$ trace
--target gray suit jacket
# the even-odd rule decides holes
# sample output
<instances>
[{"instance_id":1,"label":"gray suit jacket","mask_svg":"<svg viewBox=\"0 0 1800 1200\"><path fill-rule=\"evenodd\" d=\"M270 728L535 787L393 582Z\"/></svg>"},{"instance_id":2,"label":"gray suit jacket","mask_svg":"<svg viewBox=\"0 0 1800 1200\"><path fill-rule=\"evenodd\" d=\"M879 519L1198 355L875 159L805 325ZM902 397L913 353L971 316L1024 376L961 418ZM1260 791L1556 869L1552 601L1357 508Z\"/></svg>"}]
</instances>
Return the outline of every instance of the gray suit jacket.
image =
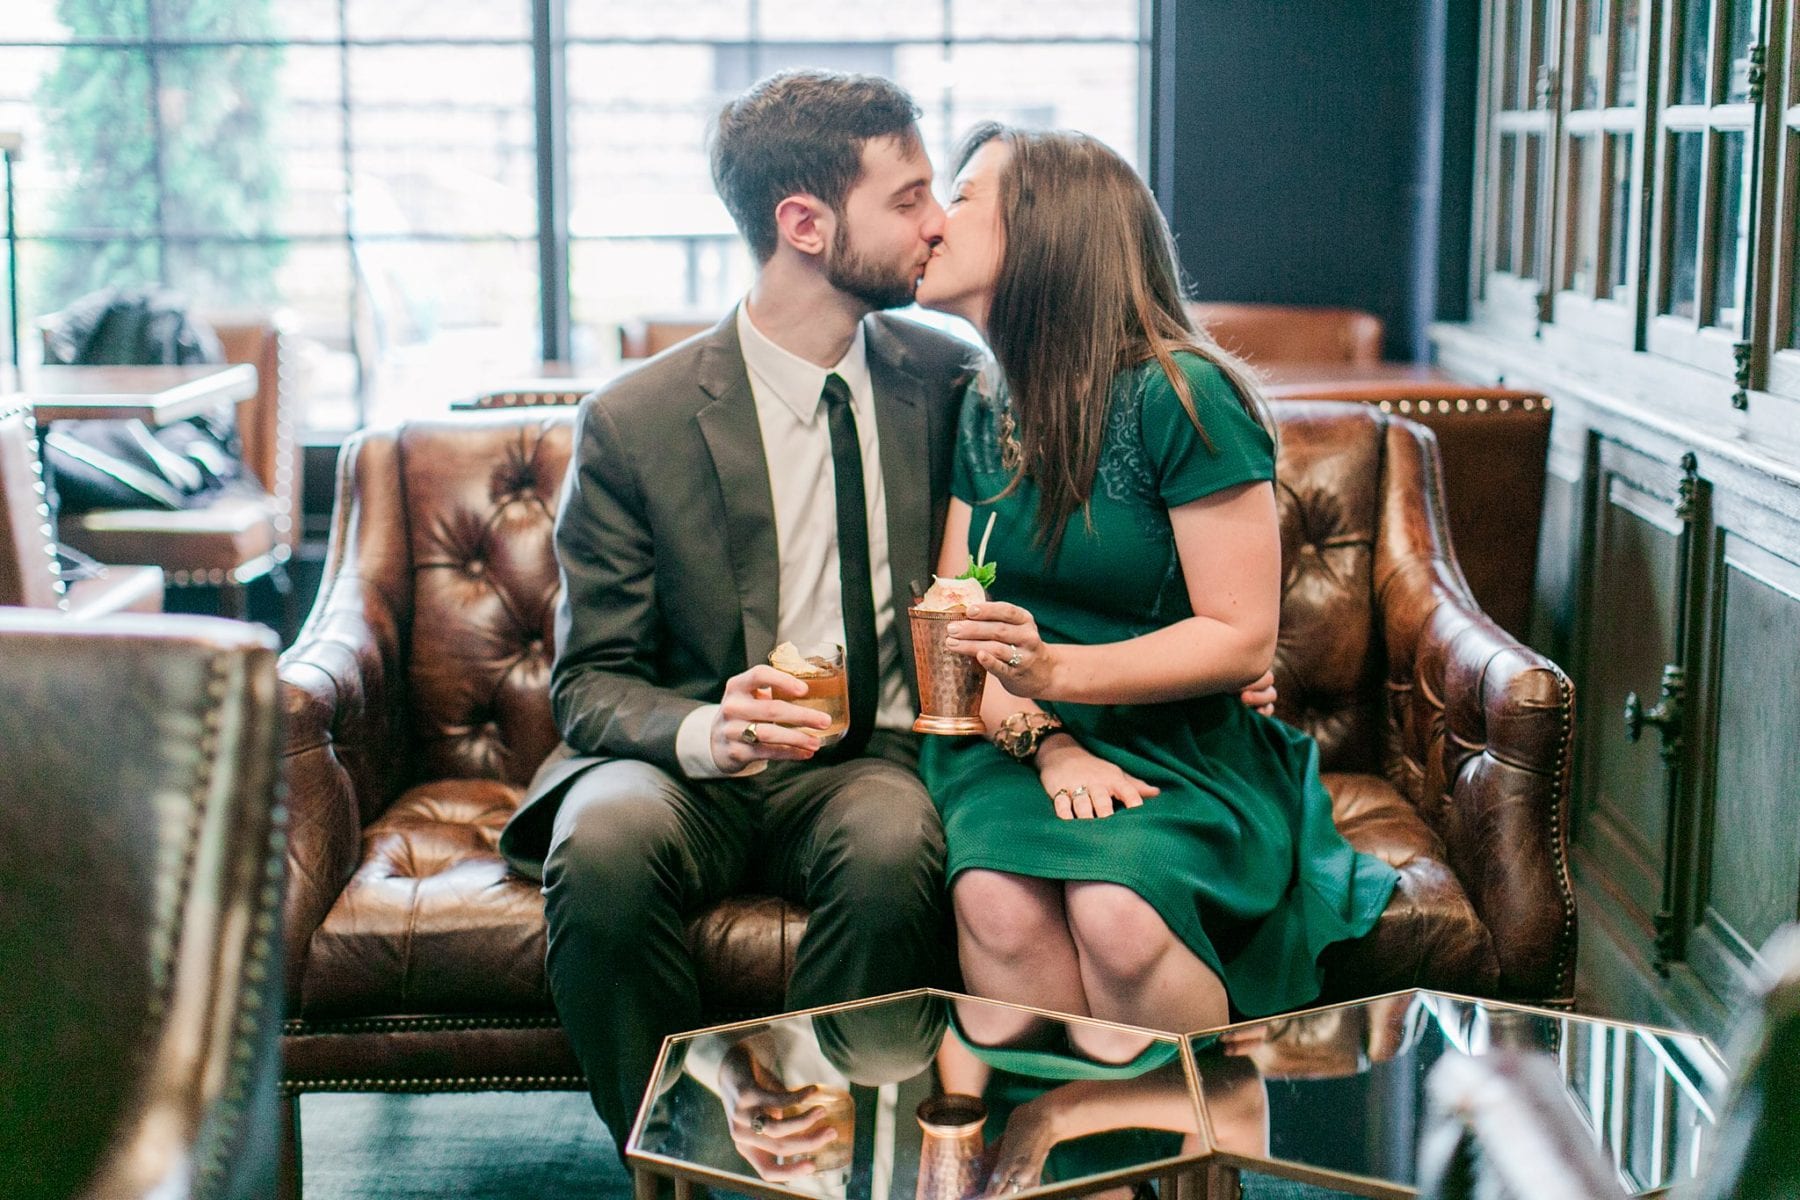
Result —
<instances>
[{"instance_id":1,"label":"gray suit jacket","mask_svg":"<svg viewBox=\"0 0 1800 1200\"><path fill-rule=\"evenodd\" d=\"M576 775L609 758L643 759L680 778L675 746L679 724L694 708L720 699L726 679L765 659L776 643L779 565L769 470L733 313L713 329L672 349L582 401L554 534L563 591L558 605L550 701L564 744L542 767L500 842L513 869L539 876L557 804ZM902 318L875 314L864 321L885 488L893 594L898 601L931 572L947 511L959 395L978 358L967 344ZM908 621L897 620L902 663L916 700Z\"/></svg>"}]
</instances>

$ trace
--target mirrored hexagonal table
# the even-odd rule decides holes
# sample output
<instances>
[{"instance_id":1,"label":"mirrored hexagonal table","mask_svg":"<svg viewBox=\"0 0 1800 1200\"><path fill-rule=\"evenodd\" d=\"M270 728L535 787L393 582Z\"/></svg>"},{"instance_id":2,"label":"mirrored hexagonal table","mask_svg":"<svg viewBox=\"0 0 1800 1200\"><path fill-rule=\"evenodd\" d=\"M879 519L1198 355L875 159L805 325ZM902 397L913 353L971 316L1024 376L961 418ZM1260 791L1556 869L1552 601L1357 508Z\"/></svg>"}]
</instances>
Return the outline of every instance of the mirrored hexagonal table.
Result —
<instances>
[{"instance_id":1,"label":"mirrored hexagonal table","mask_svg":"<svg viewBox=\"0 0 1800 1200\"><path fill-rule=\"evenodd\" d=\"M1416 1167L1427 1122L1426 1075L1446 1055L1483 1055L1505 1048L1543 1052L1553 1058L1562 1074L1567 1110L1550 1118L1575 1123L1615 1168L1621 1188L1631 1196L1651 1196L1692 1177L1713 1129L1727 1082L1725 1067L1709 1041L1690 1034L1425 991L1411 991L1195 1034L1188 1041L1214 1144L1212 1162L1373 1197L1416 1196Z\"/></svg>"},{"instance_id":2,"label":"mirrored hexagonal table","mask_svg":"<svg viewBox=\"0 0 1800 1200\"><path fill-rule=\"evenodd\" d=\"M968 1200L972 1197L1098 1195L1120 1200L1149 1196L1153 1179L1171 1197L1174 1176L1207 1153L1181 1038L934 991L921 991L671 1037L666 1043L627 1148L641 1198L654 1195L658 1176L673 1179L678 1200L700 1187L751 1195L837 1200Z\"/></svg>"}]
</instances>

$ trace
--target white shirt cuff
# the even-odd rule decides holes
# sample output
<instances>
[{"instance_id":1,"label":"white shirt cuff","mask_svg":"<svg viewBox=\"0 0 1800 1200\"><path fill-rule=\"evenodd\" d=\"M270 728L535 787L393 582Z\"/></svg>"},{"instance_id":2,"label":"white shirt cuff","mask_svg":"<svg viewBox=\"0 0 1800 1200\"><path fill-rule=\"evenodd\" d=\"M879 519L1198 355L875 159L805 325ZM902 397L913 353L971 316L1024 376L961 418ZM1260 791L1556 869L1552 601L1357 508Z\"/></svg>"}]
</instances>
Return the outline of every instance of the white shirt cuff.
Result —
<instances>
[{"instance_id":1,"label":"white shirt cuff","mask_svg":"<svg viewBox=\"0 0 1800 1200\"><path fill-rule=\"evenodd\" d=\"M727 778L743 778L759 773L767 767L767 760L756 760L735 773L728 773L719 769L710 748L710 728L721 706L716 704L708 704L695 709L685 717L678 728L675 749L678 763L684 775L690 780L711 780Z\"/></svg>"}]
</instances>

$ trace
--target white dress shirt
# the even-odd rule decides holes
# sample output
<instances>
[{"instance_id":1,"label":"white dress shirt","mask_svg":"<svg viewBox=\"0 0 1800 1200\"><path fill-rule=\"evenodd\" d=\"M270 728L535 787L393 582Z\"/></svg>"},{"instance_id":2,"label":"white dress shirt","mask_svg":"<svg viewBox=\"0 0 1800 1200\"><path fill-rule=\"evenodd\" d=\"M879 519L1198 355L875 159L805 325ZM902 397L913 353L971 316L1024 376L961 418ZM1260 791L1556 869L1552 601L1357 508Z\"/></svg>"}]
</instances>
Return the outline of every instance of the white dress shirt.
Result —
<instances>
[{"instance_id":1,"label":"white dress shirt","mask_svg":"<svg viewBox=\"0 0 1800 1200\"><path fill-rule=\"evenodd\" d=\"M835 372L848 383L861 448L881 680L875 722L878 728L910 730L913 715L900 660L889 560L885 494L873 393L862 325L842 359L832 368L822 368L787 351L760 332L749 317L747 303L739 303L735 320L757 414L772 494L779 562L776 641L845 643L837 536L836 489L829 429L822 393L826 377ZM706 705L689 714L678 729L676 751L683 772L692 779L723 778L711 753L709 735L718 705ZM759 761L738 774L746 776L767 766Z\"/></svg>"}]
</instances>

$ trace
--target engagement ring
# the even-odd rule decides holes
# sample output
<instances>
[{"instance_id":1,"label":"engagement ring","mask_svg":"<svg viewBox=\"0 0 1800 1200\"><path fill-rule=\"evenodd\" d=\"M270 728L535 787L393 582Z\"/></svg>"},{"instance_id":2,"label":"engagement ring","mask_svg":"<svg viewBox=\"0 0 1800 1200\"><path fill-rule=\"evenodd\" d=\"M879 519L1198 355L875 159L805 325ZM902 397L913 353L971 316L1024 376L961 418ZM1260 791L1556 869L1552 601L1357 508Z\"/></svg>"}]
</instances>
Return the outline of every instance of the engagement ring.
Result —
<instances>
[{"instance_id":1,"label":"engagement ring","mask_svg":"<svg viewBox=\"0 0 1800 1200\"><path fill-rule=\"evenodd\" d=\"M741 733L741 740L750 744L756 744L759 740L755 722L748 722Z\"/></svg>"},{"instance_id":2,"label":"engagement ring","mask_svg":"<svg viewBox=\"0 0 1800 1200\"><path fill-rule=\"evenodd\" d=\"M763 1134L765 1127L766 1120L764 1114L758 1113L751 1119L751 1128L753 1133L759 1135Z\"/></svg>"},{"instance_id":3,"label":"engagement ring","mask_svg":"<svg viewBox=\"0 0 1800 1200\"><path fill-rule=\"evenodd\" d=\"M1089 789L1085 786L1079 786L1073 789L1072 796L1078 796L1087 794Z\"/></svg>"},{"instance_id":4,"label":"engagement ring","mask_svg":"<svg viewBox=\"0 0 1800 1200\"><path fill-rule=\"evenodd\" d=\"M1006 661L1005 665L1010 669L1016 669L1022 664L1022 652L1015 648L1014 652Z\"/></svg>"}]
</instances>

